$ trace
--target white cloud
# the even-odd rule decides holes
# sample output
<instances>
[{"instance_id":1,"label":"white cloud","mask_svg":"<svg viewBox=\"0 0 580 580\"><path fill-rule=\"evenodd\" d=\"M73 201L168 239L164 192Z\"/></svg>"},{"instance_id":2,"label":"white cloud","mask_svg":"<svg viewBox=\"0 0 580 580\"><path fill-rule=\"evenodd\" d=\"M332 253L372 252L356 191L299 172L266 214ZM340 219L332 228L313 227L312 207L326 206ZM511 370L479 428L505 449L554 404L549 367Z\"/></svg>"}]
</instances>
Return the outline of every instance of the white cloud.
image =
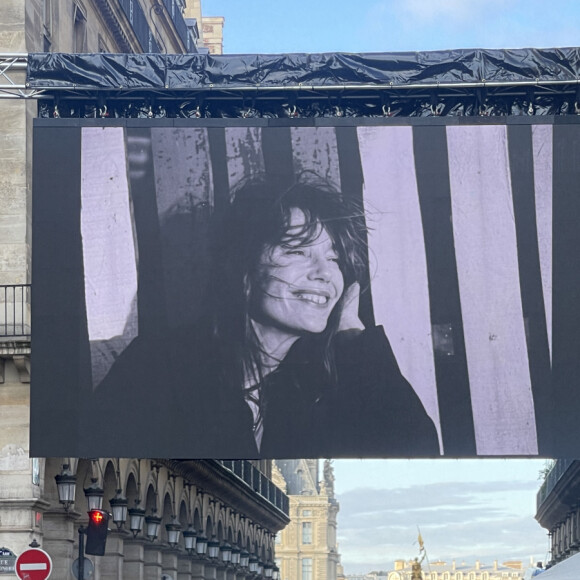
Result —
<instances>
[{"instance_id":1,"label":"white cloud","mask_svg":"<svg viewBox=\"0 0 580 580\"><path fill-rule=\"evenodd\" d=\"M545 462L541 460L438 460L428 461L335 462L337 495L340 505L338 524L339 550L347 573L367 572L373 569L389 569L395 559L408 559L418 554L417 529L419 525L430 558L471 563L478 559L490 565L495 560L521 559L527 562L531 556L536 560L544 560L549 543L547 534L534 519L536 493L539 487L538 473Z\"/></svg>"}]
</instances>

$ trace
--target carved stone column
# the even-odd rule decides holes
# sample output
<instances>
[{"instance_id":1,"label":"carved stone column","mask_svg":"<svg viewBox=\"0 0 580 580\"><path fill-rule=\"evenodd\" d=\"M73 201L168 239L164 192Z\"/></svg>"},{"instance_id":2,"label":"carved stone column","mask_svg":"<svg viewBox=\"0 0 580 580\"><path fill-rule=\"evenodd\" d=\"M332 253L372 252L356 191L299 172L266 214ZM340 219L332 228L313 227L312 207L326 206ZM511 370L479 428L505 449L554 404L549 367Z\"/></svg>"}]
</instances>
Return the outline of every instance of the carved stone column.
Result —
<instances>
[{"instance_id":1,"label":"carved stone column","mask_svg":"<svg viewBox=\"0 0 580 580\"><path fill-rule=\"evenodd\" d=\"M204 580L217 580L217 569L216 565L211 562L206 562L205 564L204 577L203 575Z\"/></svg>"},{"instance_id":2,"label":"carved stone column","mask_svg":"<svg viewBox=\"0 0 580 580\"><path fill-rule=\"evenodd\" d=\"M227 580L227 569L226 567L222 565L223 566L218 566L216 569L216 580Z\"/></svg>"},{"instance_id":3,"label":"carved stone column","mask_svg":"<svg viewBox=\"0 0 580 580\"><path fill-rule=\"evenodd\" d=\"M99 558L97 556L98 562L99 576L100 580L123 580L124 540L123 535L115 531L109 533L107 538L105 555Z\"/></svg>"},{"instance_id":4,"label":"carved stone column","mask_svg":"<svg viewBox=\"0 0 580 580\"><path fill-rule=\"evenodd\" d=\"M205 580L205 561L198 559L192 561L192 571L191 576L192 580Z\"/></svg>"},{"instance_id":5,"label":"carved stone column","mask_svg":"<svg viewBox=\"0 0 580 580\"><path fill-rule=\"evenodd\" d=\"M192 580L192 572L193 568L192 561L190 556L185 554L179 554L178 559L178 565L177 580Z\"/></svg>"},{"instance_id":6,"label":"carved stone column","mask_svg":"<svg viewBox=\"0 0 580 580\"><path fill-rule=\"evenodd\" d=\"M144 580L144 566L145 562L144 543L142 540L125 540L124 545L123 578L126 580Z\"/></svg>"},{"instance_id":7,"label":"carved stone column","mask_svg":"<svg viewBox=\"0 0 580 580\"><path fill-rule=\"evenodd\" d=\"M172 578L177 578L178 568L178 550L171 548L166 548L162 553L162 573L166 574Z\"/></svg>"},{"instance_id":8,"label":"carved stone column","mask_svg":"<svg viewBox=\"0 0 580 580\"><path fill-rule=\"evenodd\" d=\"M75 536L77 535L75 521L80 514L75 513L67 513L62 509L48 509L43 516L43 539L42 546L45 551L50 554L53 564L52 576L55 578L68 578L73 561L77 558L78 554L75 548Z\"/></svg>"},{"instance_id":9,"label":"carved stone column","mask_svg":"<svg viewBox=\"0 0 580 580\"><path fill-rule=\"evenodd\" d=\"M162 551L160 545L153 543L145 545L144 550L144 580L161 580L162 572Z\"/></svg>"}]
</instances>

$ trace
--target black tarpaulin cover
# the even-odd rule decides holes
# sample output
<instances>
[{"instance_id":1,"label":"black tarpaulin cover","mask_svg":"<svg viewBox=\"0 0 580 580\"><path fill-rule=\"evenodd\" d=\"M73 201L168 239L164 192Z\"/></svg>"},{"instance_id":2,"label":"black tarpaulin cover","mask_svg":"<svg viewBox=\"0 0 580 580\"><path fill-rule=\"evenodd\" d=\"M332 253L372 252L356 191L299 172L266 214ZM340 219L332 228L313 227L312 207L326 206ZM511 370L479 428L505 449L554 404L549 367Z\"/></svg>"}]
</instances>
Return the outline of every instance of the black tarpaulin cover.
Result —
<instances>
[{"instance_id":1,"label":"black tarpaulin cover","mask_svg":"<svg viewBox=\"0 0 580 580\"><path fill-rule=\"evenodd\" d=\"M258 87L266 88L363 86L368 85L402 87L408 85L467 84L471 83L502 84L568 82L578 82L580 71L580 48L490 50L473 49L418 52L350 54L346 53L263 55L222 55L96 54L31 53L28 57L27 83L30 88L79 88L108 90L125 89L170 89L175 90L234 89Z\"/></svg>"}]
</instances>

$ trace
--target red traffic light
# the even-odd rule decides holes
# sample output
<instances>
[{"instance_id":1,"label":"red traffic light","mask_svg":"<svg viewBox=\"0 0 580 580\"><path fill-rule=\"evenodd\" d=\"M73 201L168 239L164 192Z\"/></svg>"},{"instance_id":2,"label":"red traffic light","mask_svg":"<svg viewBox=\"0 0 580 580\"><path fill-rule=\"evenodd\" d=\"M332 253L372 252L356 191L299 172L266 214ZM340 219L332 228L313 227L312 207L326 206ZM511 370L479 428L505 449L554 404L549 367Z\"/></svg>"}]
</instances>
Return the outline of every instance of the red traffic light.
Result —
<instances>
[{"instance_id":1,"label":"red traffic light","mask_svg":"<svg viewBox=\"0 0 580 580\"><path fill-rule=\"evenodd\" d=\"M103 510L94 509L88 512L89 518L86 534L87 538L85 550L86 554L104 556L108 529L109 513Z\"/></svg>"},{"instance_id":2,"label":"red traffic light","mask_svg":"<svg viewBox=\"0 0 580 580\"><path fill-rule=\"evenodd\" d=\"M91 519L94 523L98 525L102 523L104 519L103 513L99 510L92 510L88 513Z\"/></svg>"}]
</instances>

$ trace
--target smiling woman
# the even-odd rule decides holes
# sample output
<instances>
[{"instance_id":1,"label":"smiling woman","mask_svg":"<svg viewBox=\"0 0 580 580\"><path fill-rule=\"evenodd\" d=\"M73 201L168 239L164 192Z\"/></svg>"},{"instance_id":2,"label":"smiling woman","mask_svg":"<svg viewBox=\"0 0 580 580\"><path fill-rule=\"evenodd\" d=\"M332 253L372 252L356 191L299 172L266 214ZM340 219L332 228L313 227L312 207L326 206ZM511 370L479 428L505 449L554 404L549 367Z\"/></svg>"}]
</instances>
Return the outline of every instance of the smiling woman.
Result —
<instances>
[{"instance_id":1,"label":"smiling woman","mask_svg":"<svg viewBox=\"0 0 580 580\"><path fill-rule=\"evenodd\" d=\"M363 211L357 205L314 175L308 174L289 187L266 176L253 179L234 192L234 199L216 229L210 305L212 335L217 338L222 356L222 386L232 390L231 399L240 398L241 391L251 412L253 436L257 451L266 456L288 457L299 453L311 455L314 448L320 453L333 449L335 454L364 452L370 446L380 452L401 448L397 435L404 426L417 428L420 437L405 446L405 452L433 454L438 451L435 429L414 392L402 377L381 328L365 329L358 316L359 291L366 265ZM376 358L351 359L355 352L367 355L374 351ZM305 443L295 445L297 436ZM362 425L369 419L374 426ZM224 230L234 235L223 236Z\"/></svg>"},{"instance_id":2,"label":"smiling woman","mask_svg":"<svg viewBox=\"0 0 580 580\"><path fill-rule=\"evenodd\" d=\"M419 398L401 373L382 327L370 324L366 329L359 317L359 298L367 270L364 213L359 204L309 172L303 173L289 185L285 180L265 175L249 179L231 193L231 202L213 216L209 245L209 275L202 314L194 321L166 333L140 334L120 356L95 392L93 409L101 408L111 424L123 425L127 408L133 408L137 429L116 428L124 435L114 443L121 456L144 440L163 456L169 448L177 456L226 458L352 456L435 456L440 454L437 433ZM181 443L167 442L168 418L178 431ZM164 393L153 407L143 394L157 389Z\"/></svg>"}]
</instances>

